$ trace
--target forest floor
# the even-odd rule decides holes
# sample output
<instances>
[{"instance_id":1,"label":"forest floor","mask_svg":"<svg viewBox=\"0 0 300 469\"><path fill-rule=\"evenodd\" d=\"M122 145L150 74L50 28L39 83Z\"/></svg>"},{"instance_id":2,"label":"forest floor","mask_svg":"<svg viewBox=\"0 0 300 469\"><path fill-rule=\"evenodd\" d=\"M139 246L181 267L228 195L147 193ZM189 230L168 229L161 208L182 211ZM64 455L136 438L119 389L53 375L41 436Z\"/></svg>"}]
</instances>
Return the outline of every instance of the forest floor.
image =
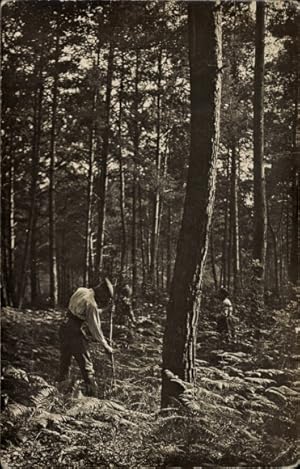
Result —
<instances>
[{"instance_id":1,"label":"forest floor","mask_svg":"<svg viewBox=\"0 0 300 469\"><path fill-rule=\"evenodd\" d=\"M80 378L76 365L72 365L76 379L71 394L61 394L55 385L59 362L58 329L64 314L58 311L4 309L2 313L2 403L1 426L2 441L1 460L2 468L73 468L154 467L195 465L208 466L264 466L279 467L296 464L298 459L299 435L297 431L297 410L299 406L300 378L297 369L299 362L299 341L300 321L297 311L297 301L290 301L284 309L269 310L269 327L263 330L259 341L250 337L246 327L239 325L237 344L223 344L215 330L215 321L210 321L208 311L202 316L197 351L197 379L195 387L183 393L179 407L160 411L161 355L163 328L163 305L144 304L138 313L139 323L133 333L131 340L127 340L127 330L121 327L114 329L115 366L116 380L112 383L112 371L110 359L99 345L91 344L91 350L99 387L99 398L89 398L82 395ZM103 322L104 333L108 336L107 323ZM146 315L151 308L151 318Z\"/></svg>"}]
</instances>

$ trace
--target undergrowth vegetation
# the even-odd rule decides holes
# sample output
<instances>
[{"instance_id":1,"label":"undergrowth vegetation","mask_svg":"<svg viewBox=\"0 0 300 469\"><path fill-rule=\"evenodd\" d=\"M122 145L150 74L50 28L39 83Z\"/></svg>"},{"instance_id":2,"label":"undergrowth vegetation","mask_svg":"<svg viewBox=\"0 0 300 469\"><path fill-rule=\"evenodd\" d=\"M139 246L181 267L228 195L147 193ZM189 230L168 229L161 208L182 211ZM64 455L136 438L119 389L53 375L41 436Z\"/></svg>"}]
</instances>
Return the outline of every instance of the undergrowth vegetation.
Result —
<instances>
[{"instance_id":1,"label":"undergrowth vegetation","mask_svg":"<svg viewBox=\"0 0 300 469\"><path fill-rule=\"evenodd\" d=\"M299 354L297 339L300 323L297 313L297 301L292 301L283 309L265 311L267 319L257 338L252 337L249 329L241 319L237 329L236 344L223 343L216 331L212 304L204 304L199 331L197 355L197 378L194 388L170 373L170 377L182 387L180 399L167 409L160 411L160 381L164 307L151 305L151 319L147 314L150 307L146 304L140 308L138 325L131 333L125 327L114 328L116 378L114 383L110 361L98 344L91 345L99 388L99 398L87 398L82 393L82 385L77 367L73 365L72 391L66 394L60 393L55 385L59 361L57 332L64 313L53 311L4 309L2 316L2 414L1 423L2 445L2 462L10 468L19 467L137 467L186 465L253 466L282 466L297 463L297 410L299 406L300 379L297 369ZM103 328L106 335L108 326L104 319Z\"/></svg>"}]
</instances>

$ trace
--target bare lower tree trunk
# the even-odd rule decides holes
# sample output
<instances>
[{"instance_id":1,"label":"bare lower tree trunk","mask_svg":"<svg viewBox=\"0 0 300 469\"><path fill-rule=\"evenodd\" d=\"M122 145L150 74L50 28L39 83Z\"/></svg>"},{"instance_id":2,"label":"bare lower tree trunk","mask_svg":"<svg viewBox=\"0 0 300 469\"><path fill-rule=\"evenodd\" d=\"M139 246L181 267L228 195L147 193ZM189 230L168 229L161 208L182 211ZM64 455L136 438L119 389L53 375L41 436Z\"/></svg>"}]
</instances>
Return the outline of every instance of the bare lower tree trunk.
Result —
<instances>
[{"instance_id":1,"label":"bare lower tree trunk","mask_svg":"<svg viewBox=\"0 0 300 469\"><path fill-rule=\"evenodd\" d=\"M135 85L134 108L134 116L133 139L133 163L134 161L133 170L132 197L132 281L133 301L135 301L136 292L137 288L137 238L136 234L137 226L137 191L138 185L137 173L138 169L137 162L138 164L139 141L139 119L138 115L139 93L139 53L137 50L136 54L135 75Z\"/></svg>"},{"instance_id":2,"label":"bare lower tree trunk","mask_svg":"<svg viewBox=\"0 0 300 469\"><path fill-rule=\"evenodd\" d=\"M139 212L139 218L140 238L141 257L142 267L142 284L143 292L145 287L146 281L146 264L145 253L144 232L143 214L142 205L142 192L140 184L138 186Z\"/></svg>"},{"instance_id":3,"label":"bare lower tree trunk","mask_svg":"<svg viewBox=\"0 0 300 469\"><path fill-rule=\"evenodd\" d=\"M195 378L195 355L197 328L200 306L202 283L208 244L208 239L214 200L217 155L219 139L220 106L221 98L221 12L219 3L206 1L188 3L188 12L191 82L191 149L184 211L177 251L173 282L167 312L167 322L164 336L163 353L162 407L166 407L171 397L177 397L179 392L167 375L166 370L170 371L186 381L193 382Z\"/></svg>"},{"instance_id":4,"label":"bare lower tree trunk","mask_svg":"<svg viewBox=\"0 0 300 469\"><path fill-rule=\"evenodd\" d=\"M121 256L121 266L120 270L122 275L124 274L126 254L127 248L127 234L125 216L125 179L124 166L122 152L122 129L123 107L124 81L124 54L122 51L122 55L121 60L122 60L121 69L120 84L119 101L119 120L118 124L119 142L119 173L120 195L120 207L121 221L122 233Z\"/></svg>"},{"instance_id":5,"label":"bare lower tree trunk","mask_svg":"<svg viewBox=\"0 0 300 469\"><path fill-rule=\"evenodd\" d=\"M233 273L233 286L235 295L239 292L240 288L240 263L239 234L239 228L238 205L238 191L237 154L234 142L232 147L231 162L231 204L230 211L231 227L232 251Z\"/></svg>"},{"instance_id":6,"label":"bare lower tree trunk","mask_svg":"<svg viewBox=\"0 0 300 469\"><path fill-rule=\"evenodd\" d=\"M94 190L94 167L95 159L96 143L95 128L95 124L93 121L90 130L89 153L89 166L88 173L87 208L86 221L85 258L84 281L85 286L89 285L91 281L92 267L91 269L92 245L92 213ZM92 113L94 113L96 104L96 96L94 93L93 100L92 109Z\"/></svg>"},{"instance_id":7,"label":"bare lower tree trunk","mask_svg":"<svg viewBox=\"0 0 300 469\"><path fill-rule=\"evenodd\" d=\"M292 185L292 190L291 194L292 200L291 233L290 261L289 268L289 279L295 286L299 280L299 263L300 259L299 238L299 194L300 190L299 183L299 171L300 149L300 143L299 139L300 131L300 122L298 116L299 89L300 85L299 74L297 72L297 76L295 90L294 116L293 135L293 162Z\"/></svg>"},{"instance_id":8,"label":"bare lower tree trunk","mask_svg":"<svg viewBox=\"0 0 300 469\"><path fill-rule=\"evenodd\" d=\"M36 306L38 297L38 275L37 242L37 234L36 230L37 222L37 213L38 207L36 206L34 207L35 212L33 216L32 227L32 231L30 241L31 241L30 246L30 276L31 298L31 306L34 307Z\"/></svg>"},{"instance_id":9,"label":"bare lower tree trunk","mask_svg":"<svg viewBox=\"0 0 300 469\"><path fill-rule=\"evenodd\" d=\"M137 169L135 164L134 167L133 183L132 192L132 251L131 249L132 257L132 293L133 301L135 302L137 286L137 232L136 234L137 228L137 177L136 175Z\"/></svg>"},{"instance_id":10,"label":"bare lower tree trunk","mask_svg":"<svg viewBox=\"0 0 300 469\"><path fill-rule=\"evenodd\" d=\"M229 225L228 221L229 215L228 217L229 207L229 195L230 191L228 186L225 203L224 212L224 233L223 237L222 256L222 269L221 273L222 273L220 280L220 284L225 287L227 287L228 283L228 256L228 225ZM229 158L227 161L226 175L227 173L227 179L229 179Z\"/></svg>"},{"instance_id":11,"label":"bare lower tree trunk","mask_svg":"<svg viewBox=\"0 0 300 469\"><path fill-rule=\"evenodd\" d=\"M1 302L2 306L11 305L12 302L9 285L9 259L8 261L9 253L9 240L8 233L9 229L7 225L7 220L9 216L9 212L8 207L9 197L3 187L7 184L6 181L6 173L2 167L3 172L1 181L3 190L1 194L1 254Z\"/></svg>"},{"instance_id":12,"label":"bare lower tree trunk","mask_svg":"<svg viewBox=\"0 0 300 469\"><path fill-rule=\"evenodd\" d=\"M14 156L11 149L11 157L9 165L9 192L8 196L9 200L9 209L8 238L9 242L8 251L8 280L9 300L10 304L15 305L15 241L16 237L15 232L15 165Z\"/></svg>"},{"instance_id":13,"label":"bare lower tree trunk","mask_svg":"<svg viewBox=\"0 0 300 469\"><path fill-rule=\"evenodd\" d=\"M255 51L255 65L254 88L254 226L253 249L253 258L259 263L255 265L255 277L257 281L256 288L256 292L258 303L262 306L264 302L264 277L266 245L266 224L267 220L265 187L264 166L263 157L264 159L264 58L265 36L265 2L256 1L256 28Z\"/></svg>"},{"instance_id":14,"label":"bare lower tree trunk","mask_svg":"<svg viewBox=\"0 0 300 469\"><path fill-rule=\"evenodd\" d=\"M103 145L100 166L100 177L98 195L98 227L97 250L96 264L99 272L101 272L103 268L103 252L104 242L105 226L106 204L106 197L108 180L107 175L107 164L109 148L110 120L111 96L113 73L114 51L113 44L110 43L109 49L107 73L106 88L105 118L105 128L103 138Z\"/></svg>"},{"instance_id":15,"label":"bare lower tree trunk","mask_svg":"<svg viewBox=\"0 0 300 469\"><path fill-rule=\"evenodd\" d=\"M167 288L168 292L170 290L171 280L171 263L172 265L171 256L171 232L172 226L171 213L171 209L170 204L168 204L167 209L167 269L166 273L167 281Z\"/></svg>"},{"instance_id":16,"label":"bare lower tree trunk","mask_svg":"<svg viewBox=\"0 0 300 469\"><path fill-rule=\"evenodd\" d=\"M285 208L286 224L285 222L286 230L286 263L288 267L288 271L289 270L290 262L290 223L289 204L289 198L287 197L286 199ZM288 273L288 278L289 276L289 271Z\"/></svg>"},{"instance_id":17,"label":"bare lower tree trunk","mask_svg":"<svg viewBox=\"0 0 300 469\"><path fill-rule=\"evenodd\" d=\"M150 214L149 205L147 205L146 208L146 233L146 255L147 275L147 280L148 282L149 270L150 272L151 254L151 233L149 228L150 218Z\"/></svg>"},{"instance_id":18,"label":"bare lower tree trunk","mask_svg":"<svg viewBox=\"0 0 300 469\"><path fill-rule=\"evenodd\" d=\"M151 257L150 272L151 282L155 285L155 276L157 268L158 242L159 244L159 223L161 204L160 188L161 170L162 162L160 146L161 136L161 91L162 69L162 49L161 46L159 50L158 65L157 94L157 106L156 110L157 114L156 123L156 186L154 195L153 210L153 221L151 241Z\"/></svg>"},{"instance_id":19,"label":"bare lower tree trunk","mask_svg":"<svg viewBox=\"0 0 300 469\"><path fill-rule=\"evenodd\" d=\"M92 117L89 138L89 162L88 177L87 200L86 226L85 247L85 262L84 277L83 281L86 286L92 283L94 279L94 261L93 246L92 233L93 235L92 226L93 207L94 197L94 190L95 180L94 173L95 157L97 142L96 133L97 135L97 129L95 113L96 113L99 92L98 91L98 83L96 83L93 90L92 96L91 113ZM99 69L100 51L100 41L98 41L97 53L95 66L97 73Z\"/></svg>"},{"instance_id":20,"label":"bare lower tree trunk","mask_svg":"<svg viewBox=\"0 0 300 469\"><path fill-rule=\"evenodd\" d=\"M278 265L278 254L277 241L277 237L275 232L269 219L268 220L268 224L270 232L273 245L274 268L275 291L275 293L278 297L280 294L279 280Z\"/></svg>"},{"instance_id":21,"label":"bare lower tree trunk","mask_svg":"<svg viewBox=\"0 0 300 469\"><path fill-rule=\"evenodd\" d=\"M210 256L212 272L215 286L216 292L218 289L218 283L216 267L215 256L214 238L213 231L213 226L211 227L210 240Z\"/></svg>"}]
</instances>

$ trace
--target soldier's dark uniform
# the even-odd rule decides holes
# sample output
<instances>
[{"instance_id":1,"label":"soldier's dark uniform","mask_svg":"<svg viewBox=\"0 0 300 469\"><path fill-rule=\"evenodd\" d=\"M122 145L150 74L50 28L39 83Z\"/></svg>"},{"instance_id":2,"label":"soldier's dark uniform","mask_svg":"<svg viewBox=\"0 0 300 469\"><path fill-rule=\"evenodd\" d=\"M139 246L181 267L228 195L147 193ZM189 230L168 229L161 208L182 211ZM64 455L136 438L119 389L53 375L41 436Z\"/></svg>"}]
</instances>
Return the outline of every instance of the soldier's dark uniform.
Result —
<instances>
[{"instance_id":1,"label":"soldier's dark uniform","mask_svg":"<svg viewBox=\"0 0 300 469\"><path fill-rule=\"evenodd\" d=\"M131 295L133 294L129 285L125 285L120 288L116 304L116 320L117 324L129 327L136 322L136 320L133 312Z\"/></svg>"}]
</instances>

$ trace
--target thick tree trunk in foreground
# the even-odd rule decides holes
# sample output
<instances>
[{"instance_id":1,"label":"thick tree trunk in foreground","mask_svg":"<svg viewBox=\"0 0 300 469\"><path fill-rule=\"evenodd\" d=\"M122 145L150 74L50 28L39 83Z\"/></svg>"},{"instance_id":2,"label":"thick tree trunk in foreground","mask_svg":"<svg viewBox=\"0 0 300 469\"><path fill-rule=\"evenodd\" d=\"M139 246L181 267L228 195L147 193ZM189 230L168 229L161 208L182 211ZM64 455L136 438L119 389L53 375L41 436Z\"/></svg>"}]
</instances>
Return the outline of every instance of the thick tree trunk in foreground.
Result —
<instances>
[{"instance_id":1,"label":"thick tree trunk in foreground","mask_svg":"<svg viewBox=\"0 0 300 469\"><path fill-rule=\"evenodd\" d=\"M191 83L191 150L185 203L182 223L178 246L172 287L167 312L167 320L164 338L163 357L162 407L166 407L171 397L176 397L179 391L166 376L165 370L169 370L186 381L193 382L195 377L195 359L196 337L201 295L202 281L207 251L209 231L214 201L217 151L218 151L221 92L221 13L219 3L213 2L191 2L188 7L189 15L189 36Z\"/></svg>"},{"instance_id":2,"label":"thick tree trunk in foreground","mask_svg":"<svg viewBox=\"0 0 300 469\"><path fill-rule=\"evenodd\" d=\"M254 228L253 251L253 259L258 263L255 267L255 277L257 281L256 292L258 302L262 305L264 301L264 276L266 248L266 228L267 224L266 201L265 187L264 166L264 65L265 29L265 2L256 2L256 27L255 50L255 65L254 88Z\"/></svg>"}]
</instances>

